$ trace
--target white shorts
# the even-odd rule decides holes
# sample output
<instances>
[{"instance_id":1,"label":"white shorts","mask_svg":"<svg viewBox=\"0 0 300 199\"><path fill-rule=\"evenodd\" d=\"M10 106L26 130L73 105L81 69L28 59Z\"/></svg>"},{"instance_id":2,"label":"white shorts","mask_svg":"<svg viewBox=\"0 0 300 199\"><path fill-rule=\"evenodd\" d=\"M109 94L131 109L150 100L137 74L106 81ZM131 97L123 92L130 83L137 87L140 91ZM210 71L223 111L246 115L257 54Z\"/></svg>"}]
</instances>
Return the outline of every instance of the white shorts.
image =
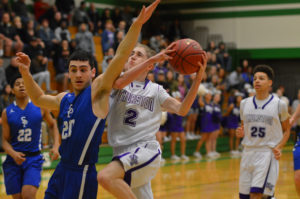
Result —
<instances>
[{"instance_id":1,"label":"white shorts","mask_svg":"<svg viewBox=\"0 0 300 199\"><path fill-rule=\"evenodd\" d=\"M137 188L141 187L145 187L150 190L152 196L151 186L150 182L155 176L157 172L160 167L161 155L161 151L159 143L156 141L145 142L139 143L124 147L120 147L114 148L114 156L113 160L120 160L123 165L125 171L125 175L124 179L136 193L138 191ZM143 190L145 193L150 191ZM144 198L150 198L145 196Z\"/></svg>"},{"instance_id":2,"label":"white shorts","mask_svg":"<svg viewBox=\"0 0 300 199\"><path fill-rule=\"evenodd\" d=\"M274 189L278 178L279 170L279 163L275 158L271 148L249 148L245 147L242 155L242 159L240 165L240 170L239 189L240 195L248 195L251 193L263 193L264 195L273 196L274 194Z\"/></svg>"}]
</instances>

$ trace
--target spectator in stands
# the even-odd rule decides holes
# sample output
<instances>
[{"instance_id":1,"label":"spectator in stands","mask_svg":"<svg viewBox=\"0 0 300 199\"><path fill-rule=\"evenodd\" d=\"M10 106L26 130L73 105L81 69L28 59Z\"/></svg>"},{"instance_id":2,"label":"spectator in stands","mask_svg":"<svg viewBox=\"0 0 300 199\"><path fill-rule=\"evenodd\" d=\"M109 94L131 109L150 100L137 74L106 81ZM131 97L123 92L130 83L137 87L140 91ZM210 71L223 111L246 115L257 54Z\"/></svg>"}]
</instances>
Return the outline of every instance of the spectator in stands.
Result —
<instances>
[{"instance_id":1,"label":"spectator in stands","mask_svg":"<svg viewBox=\"0 0 300 199\"><path fill-rule=\"evenodd\" d=\"M90 6L88 10L87 11L88 16L90 20L90 28L91 32L95 35L96 34L98 34L98 32L101 28L101 21L99 13L96 9L94 3L90 3Z\"/></svg>"},{"instance_id":2,"label":"spectator in stands","mask_svg":"<svg viewBox=\"0 0 300 199\"><path fill-rule=\"evenodd\" d=\"M37 52L37 56L34 58L33 58L31 63L30 70L34 80L38 83L40 87L41 87L44 82L46 85L46 93L51 94L57 93L56 92L51 90L50 85L50 73L47 68L48 62L48 58L44 56L44 52L41 50Z\"/></svg>"},{"instance_id":3,"label":"spectator in stands","mask_svg":"<svg viewBox=\"0 0 300 199\"><path fill-rule=\"evenodd\" d=\"M152 71L148 71L150 72L147 74L147 79L153 82L155 82L154 73Z\"/></svg>"},{"instance_id":4,"label":"spectator in stands","mask_svg":"<svg viewBox=\"0 0 300 199\"><path fill-rule=\"evenodd\" d=\"M50 22L50 27L52 30L56 30L59 26L60 28L61 22L62 24L62 19L61 12L57 11L55 11L55 7L53 7L54 11L53 9L54 14L52 18L51 16L51 12L48 13L50 18L46 17Z\"/></svg>"},{"instance_id":5,"label":"spectator in stands","mask_svg":"<svg viewBox=\"0 0 300 199\"><path fill-rule=\"evenodd\" d=\"M4 55L8 57L9 57L12 55L12 51L15 50L17 52L21 51L23 49L23 45L24 45L20 38L20 37L16 32L16 30L11 24L9 13L4 13L2 17L2 20L0 24L0 39L4 41Z\"/></svg>"},{"instance_id":6,"label":"spectator in stands","mask_svg":"<svg viewBox=\"0 0 300 199\"><path fill-rule=\"evenodd\" d=\"M219 50L216 46L214 41L210 41L206 50L206 51L211 53L214 54L212 53L216 54L220 51Z\"/></svg>"},{"instance_id":7,"label":"spectator in stands","mask_svg":"<svg viewBox=\"0 0 300 199\"><path fill-rule=\"evenodd\" d=\"M276 90L276 92L275 96L276 94L278 98L284 101L287 105L289 108L289 99L285 96L284 95L284 88L285 87L281 86Z\"/></svg>"},{"instance_id":8,"label":"spectator in stands","mask_svg":"<svg viewBox=\"0 0 300 199\"><path fill-rule=\"evenodd\" d=\"M242 64L242 72L247 72L248 71L249 63L247 59L243 59Z\"/></svg>"},{"instance_id":9,"label":"spectator in stands","mask_svg":"<svg viewBox=\"0 0 300 199\"><path fill-rule=\"evenodd\" d=\"M253 79L253 69L250 65L249 67L248 65L247 70L246 72L242 72L242 76L244 80L244 82L249 84L252 85Z\"/></svg>"},{"instance_id":10,"label":"spectator in stands","mask_svg":"<svg viewBox=\"0 0 300 199\"><path fill-rule=\"evenodd\" d=\"M114 46L114 44L115 38L114 40L115 29L113 25L112 20L107 20L105 24L105 29L102 34L102 39L101 41L102 45L103 53L107 52L108 49Z\"/></svg>"},{"instance_id":11,"label":"spectator in stands","mask_svg":"<svg viewBox=\"0 0 300 199\"><path fill-rule=\"evenodd\" d=\"M75 9L74 12L73 20L73 24L76 26L78 26L83 23L88 24L90 23L90 20L88 15L86 11L86 5L84 1L83 0L80 4L80 7Z\"/></svg>"},{"instance_id":12,"label":"spectator in stands","mask_svg":"<svg viewBox=\"0 0 300 199\"><path fill-rule=\"evenodd\" d=\"M291 108L292 112L293 115L295 113L297 108L300 103L300 88L298 91L297 98L294 100L293 100ZM300 120L299 118L296 122L295 127L295 132L298 133L300 132Z\"/></svg>"},{"instance_id":13,"label":"spectator in stands","mask_svg":"<svg viewBox=\"0 0 300 199\"><path fill-rule=\"evenodd\" d=\"M234 89L240 90L244 87L243 86L244 81L242 75L241 71L242 73L242 69L239 65L236 69L237 70L232 71L227 77L227 79L229 90Z\"/></svg>"},{"instance_id":14,"label":"spectator in stands","mask_svg":"<svg viewBox=\"0 0 300 199\"><path fill-rule=\"evenodd\" d=\"M121 20L117 26L116 31L119 32L119 31L123 32L123 37L125 37L127 31L126 28L126 21L122 20Z\"/></svg>"},{"instance_id":15,"label":"spectator in stands","mask_svg":"<svg viewBox=\"0 0 300 199\"><path fill-rule=\"evenodd\" d=\"M127 26L126 29L128 29L128 27L132 24L132 20L134 17L132 10L132 8L128 5L127 4L124 8L122 14L121 12L122 20L125 20ZM152 18L154 16L153 14ZM137 16L136 14L135 16ZM153 18L152 19L153 21Z\"/></svg>"},{"instance_id":16,"label":"spectator in stands","mask_svg":"<svg viewBox=\"0 0 300 199\"><path fill-rule=\"evenodd\" d=\"M221 67L225 69L227 72L231 71L232 65L232 57L229 55L228 50L227 50L224 42L220 42L219 45L219 50L217 54L217 62L221 64Z\"/></svg>"},{"instance_id":17,"label":"spectator in stands","mask_svg":"<svg viewBox=\"0 0 300 199\"><path fill-rule=\"evenodd\" d=\"M56 53L54 57L54 66L56 74L55 79L58 83L61 83L62 87L62 91L66 91L68 88L68 65L67 63L70 52L67 40L63 40L61 45L58 51L56 51Z\"/></svg>"},{"instance_id":18,"label":"spectator in stands","mask_svg":"<svg viewBox=\"0 0 300 199\"><path fill-rule=\"evenodd\" d=\"M59 45L59 41L56 38L53 30L49 27L49 22L47 18L43 19L39 30L38 33L38 37L44 42L45 46L46 56L49 57L51 56L51 52L54 50L54 46Z\"/></svg>"},{"instance_id":19,"label":"spectator in stands","mask_svg":"<svg viewBox=\"0 0 300 199\"><path fill-rule=\"evenodd\" d=\"M125 23L125 29L126 27L126 21L123 20L122 15L121 9L119 7L115 7L113 10L111 18L115 27L116 27L121 23L119 22L124 21Z\"/></svg>"},{"instance_id":20,"label":"spectator in stands","mask_svg":"<svg viewBox=\"0 0 300 199\"><path fill-rule=\"evenodd\" d=\"M19 16L15 16L13 19L13 24L12 24L14 27L16 31L17 35L19 35L22 41L23 42L22 38L21 38L22 36L23 34L24 36L24 30L22 22L20 17ZM24 47L26 44L25 42Z\"/></svg>"},{"instance_id":21,"label":"spectator in stands","mask_svg":"<svg viewBox=\"0 0 300 199\"><path fill-rule=\"evenodd\" d=\"M95 52L95 48L94 44L93 35L88 29L86 24L85 23L81 23L79 29L80 30L76 33L75 38L77 49L80 49L90 53L96 56Z\"/></svg>"},{"instance_id":22,"label":"spectator in stands","mask_svg":"<svg viewBox=\"0 0 300 199\"><path fill-rule=\"evenodd\" d=\"M35 20L38 21L39 21L39 18L44 15L47 11L47 10L51 8L49 4L44 2L42 1L44 0L35 0L34 5L34 10Z\"/></svg>"},{"instance_id":23,"label":"spectator in stands","mask_svg":"<svg viewBox=\"0 0 300 199\"><path fill-rule=\"evenodd\" d=\"M5 70L3 66L3 59L0 58L0 95L4 89L4 88L7 83L6 77Z\"/></svg>"},{"instance_id":24,"label":"spectator in stands","mask_svg":"<svg viewBox=\"0 0 300 199\"><path fill-rule=\"evenodd\" d=\"M0 36L0 57L2 57L4 53L3 46L3 42L4 44L3 38L2 40Z\"/></svg>"},{"instance_id":25,"label":"spectator in stands","mask_svg":"<svg viewBox=\"0 0 300 199\"><path fill-rule=\"evenodd\" d=\"M116 51L119 45L124 38L125 34L124 36L124 32L120 31L117 31L115 35L115 39L113 49L114 47L115 52Z\"/></svg>"},{"instance_id":26,"label":"spectator in stands","mask_svg":"<svg viewBox=\"0 0 300 199\"><path fill-rule=\"evenodd\" d=\"M36 57L39 51L44 51L45 47L44 44L41 39L40 39L36 37L31 37L30 40L29 45L26 45L25 49L24 47L24 52L32 59Z\"/></svg>"},{"instance_id":27,"label":"spectator in stands","mask_svg":"<svg viewBox=\"0 0 300 199\"><path fill-rule=\"evenodd\" d=\"M57 39L60 43L63 40L68 40L69 43L71 40L71 35L68 29L67 22L66 20L62 20L60 26L56 28L54 33L55 33L56 40Z\"/></svg>"},{"instance_id":28,"label":"spectator in stands","mask_svg":"<svg viewBox=\"0 0 300 199\"><path fill-rule=\"evenodd\" d=\"M109 20L112 20L110 12L110 9L109 8L105 8L102 13L101 20L101 28L103 31L106 27L104 26L106 26L106 22Z\"/></svg>"},{"instance_id":29,"label":"spectator in stands","mask_svg":"<svg viewBox=\"0 0 300 199\"><path fill-rule=\"evenodd\" d=\"M14 14L9 0L1 0L0 7L0 18L2 18L3 13L7 12L12 18L14 15Z\"/></svg>"},{"instance_id":30,"label":"spectator in stands","mask_svg":"<svg viewBox=\"0 0 300 199\"><path fill-rule=\"evenodd\" d=\"M20 16L22 20L23 23L26 23L29 19L28 14L28 12L29 14L28 9L25 3L25 0L17 0L17 1L13 3L13 9L15 13L15 15Z\"/></svg>"},{"instance_id":31,"label":"spectator in stands","mask_svg":"<svg viewBox=\"0 0 300 199\"><path fill-rule=\"evenodd\" d=\"M170 88L169 92L168 90L167 92L170 94L177 89L177 83L174 77L174 72L172 70L168 70L166 74L166 81Z\"/></svg>"},{"instance_id":32,"label":"spectator in stands","mask_svg":"<svg viewBox=\"0 0 300 199\"><path fill-rule=\"evenodd\" d=\"M35 28L34 21L35 20L28 20L26 23L25 27L24 28L23 35L21 37L22 41L27 44L29 43L32 37L38 37L38 34Z\"/></svg>"},{"instance_id":33,"label":"spectator in stands","mask_svg":"<svg viewBox=\"0 0 300 199\"><path fill-rule=\"evenodd\" d=\"M115 54L115 52L114 48L109 48L107 52L105 54L103 58L102 65L102 73L104 73L107 68L109 64L109 63Z\"/></svg>"},{"instance_id":34,"label":"spectator in stands","mask_svg":"<svg viewBox=\"0 0 300 199\"><path fill-rule=\"evenodd\" d=\"M157 53L161 51L159 50L166 48L167 44L164 38L164 36L159 33L157 33L151 37L149 43L150 47L156 51Z\"/></svg>"},{"instance_id":35,"label":"spectator in stands","mask_svg":"<svg viewBox=\"0 0 300 199\"><path fill-rule=\"evenodd\" d=\"M167 70L166 66L168 62L164 60L162 61L161 61L157 63L155 63L155 66L153 71L156 81L158 77L158 74L162 71L164 74L165 76L168 71L168 68Z\"/></svg>"},{"instance_id":36,"label":"spectator in stands","mask_svg":"<svg viewBox=\"0 0 300 199\"><path fill-rule=\"evenodd\" d=\"M219 89L220 90L223 92L225 91L227 87L226 80L226 76L225 69L221 68L219 68L217 73L218 77L218 81Z\"/></svg>"},{"instance_id":37,"label":"spectator in stands","mask_svg":"<svg viewBox=\"0 0 300 199\"><path fill-rule=\"evenodd\" d=\"M0 126L2 122L1 119L2 111L10 104L13 102L14 98L14 97L11 91L11 87L10 84L6 84L4 87L0 96L0 124Z\"/></svg>"},{"instance_id":38,"label":"spectator in stands","mask_svg":"<svg viewBox=\"0 0 300 199\"><path fill-rule=\"evenodd\" d=\"M10 65L5 69L6 79L9 84L13 79L16 73L17 74L19 73L18 66L16 60L16 58L17 57L13 56L10 61Z\"/></svg>"}]
</instances>

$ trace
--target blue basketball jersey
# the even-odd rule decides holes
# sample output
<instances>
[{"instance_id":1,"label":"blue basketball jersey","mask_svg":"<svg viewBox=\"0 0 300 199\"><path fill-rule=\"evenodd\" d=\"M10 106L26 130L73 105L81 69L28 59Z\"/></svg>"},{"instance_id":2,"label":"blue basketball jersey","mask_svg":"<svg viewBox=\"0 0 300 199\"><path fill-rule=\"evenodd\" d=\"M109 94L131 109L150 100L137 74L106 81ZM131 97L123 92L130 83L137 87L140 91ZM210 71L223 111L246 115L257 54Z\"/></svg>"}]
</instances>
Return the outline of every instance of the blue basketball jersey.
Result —
<instances>
[{"instance_id":1,"label":"blue basketball jersey","mask_svg":"<svg viewBox=\"0 0 300 199\"><path fill-rule=\"evenodd\" d=\"M64 96L61 101L60 107L60 111L58 119L59 127L62 139L61 145L59 150L61 157L61 161L67 164L74 165L78 165L93 164L98 161L98 153L102 135L105 125L105 119L101 119L96 117L92 111L91 92L91 85L85 89L77 96L73 93L69 93Z\"/></svg>"},{"instance_id":2,"label":"blue basketball jersey","mask_svg":"<svg viewBox=\"0 0 300 199\"><path fill-rule=\"evenodd\" d=\"M41 125L42 119L41 108L37 107L31 102L29 102L24 110L17 106L16 102L10 104L6 109L7 118L10 129L10 143L15 151L34 152L41 150Z\"/></svg>"}]
</instances>

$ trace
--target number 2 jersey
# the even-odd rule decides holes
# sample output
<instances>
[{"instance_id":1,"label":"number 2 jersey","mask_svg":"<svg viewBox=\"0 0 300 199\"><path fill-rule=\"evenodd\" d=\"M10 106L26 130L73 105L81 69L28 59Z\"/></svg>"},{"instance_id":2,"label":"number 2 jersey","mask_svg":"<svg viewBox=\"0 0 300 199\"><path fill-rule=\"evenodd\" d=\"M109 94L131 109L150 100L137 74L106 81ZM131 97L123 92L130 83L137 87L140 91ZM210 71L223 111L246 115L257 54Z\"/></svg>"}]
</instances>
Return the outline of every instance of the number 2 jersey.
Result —
<instances>
[{"instance_id":1,"label":"number 2 jersey","mask_svg":"<svg viewBox=\"0 0 300 199\"><path fill-rule=\"evenodd\" d=\"M95 164L98 160L99 145L101 144L101 139L105 124L105 119L97 118L94 114L92 110L91 93L91 85L82 91L79 95L75 96L75 93L68 93L62 98L60 106L60 111L58 119L58 124L62 139L61 145L59 150L61 157L61 161L66 164L75 165Z\"/></svg>"},{"instance_id":2,"label":"number 2 jersey","mask_svg":"<svg viewBox=\"0 0 300 199\"><path fill-rule=\"evenodd\" d=\"M281 140L283 136L281 122L286 120L289 116L288 115L288 111L287 104L274 95L269 95L268 99L262 100L257 100L255 96L246 98L247 99L242 100L240 108L240 115L244 125L244 130L245 134L243 139L242 144L247 147L260 147L267 146L271 148L275 147Z\"/></svg>"},{"instance_id":3,"label":"number 2 jersey","mask_svg":"<svg viewBox=\"0 0 300 199\"><path fill-rule=\"evenodd\" d=\"M35 152L41 150L41 128L42 116L41 109L33 104L30 100L24 110L17 106L16 102L14 102L7 107L6 110L7 118L10 129L10 143L15 151L24 152Z\"/></svg>"},{"instance_id":4,"label":"number 2 jersey","mask_svg":"<svg viewBox=\"0 0 300 199\"><path fill-rule=\"evenodd\" d=\"M163 87L148 80L144 82L139 82L135 81L125 87L121 90L115 90L111 93L110 100L110 111L107 118L108 122L108 140L110 145L114 147L125 146L141 141L155 140L155 134L159 129L162 109L161 106L166 99L170 97L170 96Z\"/></svg>"}]
</instances>

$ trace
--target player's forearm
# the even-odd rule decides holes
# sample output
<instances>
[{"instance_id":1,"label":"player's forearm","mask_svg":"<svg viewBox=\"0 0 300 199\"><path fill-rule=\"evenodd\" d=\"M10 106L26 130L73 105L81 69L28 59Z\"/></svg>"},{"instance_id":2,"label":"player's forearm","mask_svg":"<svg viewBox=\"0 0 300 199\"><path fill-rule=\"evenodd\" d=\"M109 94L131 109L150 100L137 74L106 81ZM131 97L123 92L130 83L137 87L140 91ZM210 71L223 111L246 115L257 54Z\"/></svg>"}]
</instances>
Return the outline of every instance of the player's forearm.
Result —
<instances>
[{"instance_id":1,"label":"player's forearm","mask_svg":"<svg viewBox=\"0 0 300 199\"><path fill-rule=\"evenodd\" d=\"M23 81L24 79L24 83L26 90L26 91L33 103L37 106L41 106L40 97L45 94L44 93L37 83L34 80L32 76L29 72L23 72L22 75Z\"/></svg>"},{"instance_id":2,"label":"player's forearm","mask_svg":"<svg viewBox=\"0 0 300 199\"><path fill-rule=\"evenodd\" d=\"M113 86L114 89L122 89L131 82L133 81L143 73L147 71L149 66L155 63L155 60L154 60L150 58L151 59L149 59L135 67L134 67L127 71L121 76L116 80Z\"/></svg>"},{"instance_id":3,"label":"player's forearm","mask_svg":"<svg viewBox=\"0 0 300 199\"><path fill-rule=\"evenodd\" d=\"M102 86L106 89L111 89L114 81L117 79L123 70L124 66L128 59L128 58L137 42L138 38L142 25L137 23L133 23L125 37L119 45L116 54L103 75L103 82L105 82L106 83Z\"/></svg>"},{"instance_id":4,"label":"player's forearm","mask_svg":"<svg viewBox=\"0 0 300 199\"><path fill-rule=\"evenodd\" d=\"M2 142L2 146L6 154L11 155L9 156L13 157L13 154L16 152L11 145L6 139L2 139L3 141Z\"/></svg>"},{"instance_id":5,"label":"player's forearm","mask_svg":"<svg viewBox=\"0 0 300 199\"><path fill-rule=\"evenodd\" d=\"M188 112L192 105L195 99L197 94L198 88L201 82L201 79L195 79L188 93L181 104L181 105L177 114L182 115L180 116L185 116Z\"/></svg>"},{"instance_id":6,"label":"player's forearm","mask_svg":"<svg viewBox=\"0 0 300 199\"><path fill-rule=\"evenodd\" d=\"M57 127L56 122L50 127L51 132L52 130L53 136L54 144L53 142L54 147L59 147L60 143L60 139L59 132Z\"/></svg>"},{"instance_id":7,"label":"player's forearm","mask_svg":"<svg viewBox=\"0 0 300 199\"><path fill-rule=\"evenodd\" d=\"M276 147L277 148L281 150L285 145L287 142L290 136L290 129L286 129L288 130L285 130L283 134L283 138L282 139Z\"/></svg>"}]
</instances>

